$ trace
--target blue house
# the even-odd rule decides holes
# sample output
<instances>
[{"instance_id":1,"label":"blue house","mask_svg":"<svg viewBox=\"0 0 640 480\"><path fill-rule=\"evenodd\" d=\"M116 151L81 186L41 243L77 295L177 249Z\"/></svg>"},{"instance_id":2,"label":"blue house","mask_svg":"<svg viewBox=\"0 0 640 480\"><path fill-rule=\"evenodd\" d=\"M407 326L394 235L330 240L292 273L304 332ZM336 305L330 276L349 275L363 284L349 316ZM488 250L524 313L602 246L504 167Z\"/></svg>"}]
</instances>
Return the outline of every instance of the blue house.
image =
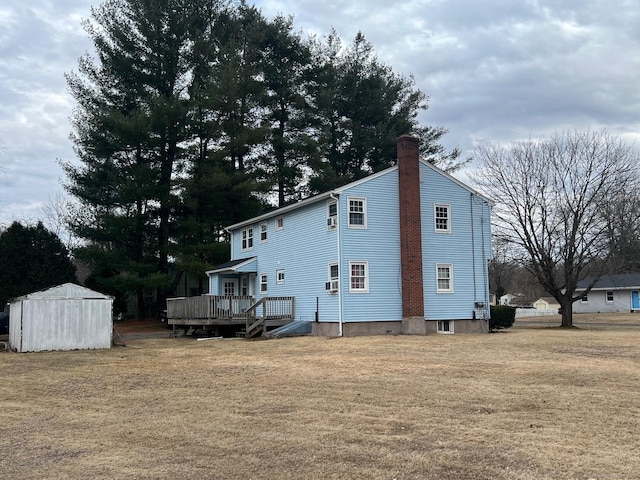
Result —
<instances>
[{"instance_id":1,"label":"blue house","mask_svg":"<svg viewBox=\"0 0 640 480\"><path fill-rule=\"evenodd\" d=\"M262 303L263 318L283 316L267 310L284 310L284 315L296 320L312 321L312 334L332 336L484 332L488 331L489 301L487 263L491 256L490 218L492 202L460 181L419 158L418 139L404 135L398 141L398 165L331 191L228 227L231 237L231 260L208 271L210 296L221 299L224 310L248 311L254 312L246 327L255 320L256 305Z\"/></svg>"}]
</instances>

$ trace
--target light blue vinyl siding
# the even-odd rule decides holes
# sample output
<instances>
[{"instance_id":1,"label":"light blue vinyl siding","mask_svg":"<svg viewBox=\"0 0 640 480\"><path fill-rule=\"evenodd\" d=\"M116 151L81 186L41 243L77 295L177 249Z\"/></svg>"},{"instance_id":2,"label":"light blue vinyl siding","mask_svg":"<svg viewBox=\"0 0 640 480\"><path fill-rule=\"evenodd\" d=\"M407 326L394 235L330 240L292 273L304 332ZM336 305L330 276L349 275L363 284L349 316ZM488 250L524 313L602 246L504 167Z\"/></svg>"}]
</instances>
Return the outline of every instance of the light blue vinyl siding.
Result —
<instances>
[{"instance_id":1,"label":"light blue vinyl siding","mask_svg":"<svg viewBox=\"0 0 640 480\"><path fill-rule=\"evenodd\" d=\"M343 322L389 321L402 319L400 260L398 177L397 169L390 169L383 174L345 189L340 196L340 232L342 241L341 256L342 271L340 272L343 300ZM368 293L349 293L349 262L368 262ZM348 197L366 198L366 228L347 228L349 206Z\"/></svg>"},{"instance_id":2,"label":"light blue vinyl siding","mask_svg":"<svg viewBox=\"0 0 640 480\"><path fill-rule=\"evenodd\" d=\"M477 302L488 302L487 262L491 255L490 206L486 201L432 168L422 164L421 169L422 184L421 193L424 293L425 309L425 318L431 320L454 319L471 319ZM436 264L452 264L453 293L437 293ZM450 206L450 233L435 233L434 204L446 204Z\"/></svg>"},{"instance_id":3,"label":"light blue vinyl siding","mask_svg":"<svg viewBox=\"0 0 640 480\"><path fill-rule=\"evenodd\" d=\"M245 223L231 232L232 258L258 257L252 268L257 274L253 282L259 282L260 273L268 274L268 292L261 295L258 283L253 284L256 297L295 296L296 319L314 320L317 308L320 322L337 322L340 318L340 302L343 322L398 321L402 319L402 298L399 221L398 168L391 168L338 190L338 226L334 229L327 229L327 197L308 202L298 207L274 214L269 218L260 217L253 225L253 249L241 250L241 232L249 226ZM476 302L488 302L487 261L491 256L490 207L487 202L446 175L421 163L421 198L425 319L435 320L472 318ZM367 262L368 292L349 292L349 262ZM349 197L366 200L366 228L348 228ZM451 264L453 271L453 293L436 293L436 264ZM450 205L450 233L435 233L434 203ZM340 263L339 274L340 295L325 291L325 284L329 279L329 263ZM260 223L268 224L268 243L259 242ZM277 270L284 270L284 283L279 285L275 279ZM276 231L275 218L283 217L283 228ZM340 258L338 258L338 237L340 237Z\"/></svg>"},{"instance_id":4,"label":"light blue vinyl siding","mask_svg":"<svg viewBox=\"0 0 640 480\"><path fill-rule=\"evenodd\" d=\"M327 204L325 200L319 201L288 212L283 215L283 228L276 231L275 216L267 220L268 228L268 243L255 242L252 251L241 251L241 229L232 231L232 241L235 258L246 256L257 256L256 272L258 273L257 282L261 273L268 274L268 290L266 294L260 294L259 285L255 285L256 298L280 296L295 296L296 320L314 320L317 307L320 321L338 321L338 295L328 293L325 289L325 284L328 280L328 263L338 261L337 248L337 231L327 229ZM277 270L284 270L285 281L281 284L277 283L276 274ZM254 233L259 226L258 222L254 226Z\"/></svg>"}]
</instances>

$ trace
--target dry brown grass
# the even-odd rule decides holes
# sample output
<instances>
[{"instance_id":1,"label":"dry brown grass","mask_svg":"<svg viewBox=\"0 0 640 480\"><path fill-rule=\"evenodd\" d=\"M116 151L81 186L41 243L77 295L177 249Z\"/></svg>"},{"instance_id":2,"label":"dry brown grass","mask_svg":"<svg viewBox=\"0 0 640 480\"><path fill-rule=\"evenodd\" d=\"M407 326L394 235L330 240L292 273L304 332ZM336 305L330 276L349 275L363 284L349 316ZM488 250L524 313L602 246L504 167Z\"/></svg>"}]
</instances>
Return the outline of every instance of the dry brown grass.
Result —
<instances>
[{"instance_id":1,"label":"dry brown grass","mask_svg":"<svg viewBox=\"0 0 640 480\"><path fill-rule=\"evenodd\" d=\"M640 328L625 327L592 330L530 329L520 327L496 334L460 336L327 338L302 337L268 341L168 339L134 340L111 350L22 354L0 353L0 478L41 479L156 479L161 478L210 479L607 479L640 478Z\"/></svg>"}]
</instances>

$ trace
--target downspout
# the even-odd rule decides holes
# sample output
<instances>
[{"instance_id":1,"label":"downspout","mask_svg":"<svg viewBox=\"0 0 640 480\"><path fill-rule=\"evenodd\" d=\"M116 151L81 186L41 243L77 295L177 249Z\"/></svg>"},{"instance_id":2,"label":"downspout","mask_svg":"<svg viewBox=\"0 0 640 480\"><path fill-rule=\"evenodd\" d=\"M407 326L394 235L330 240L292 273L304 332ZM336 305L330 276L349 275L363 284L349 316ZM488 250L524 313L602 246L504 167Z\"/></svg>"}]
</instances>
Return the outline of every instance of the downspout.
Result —
<instances>
[{"instance_id":1,"label":"downspout","mask_svg":"<svg viewBox=\"0 0 640 480\"><path fill-rule=\"evenodd\" d=\"M338 273L339 271L338 286L339 284L338 293L338 309L339 331L338 336L343 337L343 320L342 289L343 282L342 281L343 274L341 254L341 238L340 234L341 216L339 197L334 196L334 192L330 193L330 198L336 201L337 221L336 231L337 241Z\"/></svg>"},{"instance_id":2,"label":"downspout","mask_svg":"<svg viewBox=\"0 0 640 480\"><path fill-rule=\"evenodd\" d=\"M474 222L475 224L473 201L473 193L470 193L471 224L471 237L472 259L472 265L473 285L474 297L473 295L474 305L474 319L476 307L475 303L478 301L477 296L477 290L476 267L476 258L475 243Z\"/></svg>"}]
</instances>

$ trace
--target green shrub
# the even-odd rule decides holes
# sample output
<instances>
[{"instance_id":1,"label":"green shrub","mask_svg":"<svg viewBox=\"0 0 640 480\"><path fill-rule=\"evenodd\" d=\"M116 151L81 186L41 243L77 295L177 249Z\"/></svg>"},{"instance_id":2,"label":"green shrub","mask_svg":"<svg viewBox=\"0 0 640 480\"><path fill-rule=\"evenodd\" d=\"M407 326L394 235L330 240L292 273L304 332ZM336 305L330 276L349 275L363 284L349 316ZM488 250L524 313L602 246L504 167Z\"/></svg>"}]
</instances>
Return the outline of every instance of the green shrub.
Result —
<instances>
[{"instance_id":1,"label":"green shrub","mask_svg":"<svg viewBox=\"0 0 640 480\"><path fill-rule=\"evenodd\" d=\"M498 306L490 306L490 313L489 330L492 331L498 330L504 328L510 328L513 324L515 320L516 308L509 306L500 305Z\"/></svg>"}]
</instances>

